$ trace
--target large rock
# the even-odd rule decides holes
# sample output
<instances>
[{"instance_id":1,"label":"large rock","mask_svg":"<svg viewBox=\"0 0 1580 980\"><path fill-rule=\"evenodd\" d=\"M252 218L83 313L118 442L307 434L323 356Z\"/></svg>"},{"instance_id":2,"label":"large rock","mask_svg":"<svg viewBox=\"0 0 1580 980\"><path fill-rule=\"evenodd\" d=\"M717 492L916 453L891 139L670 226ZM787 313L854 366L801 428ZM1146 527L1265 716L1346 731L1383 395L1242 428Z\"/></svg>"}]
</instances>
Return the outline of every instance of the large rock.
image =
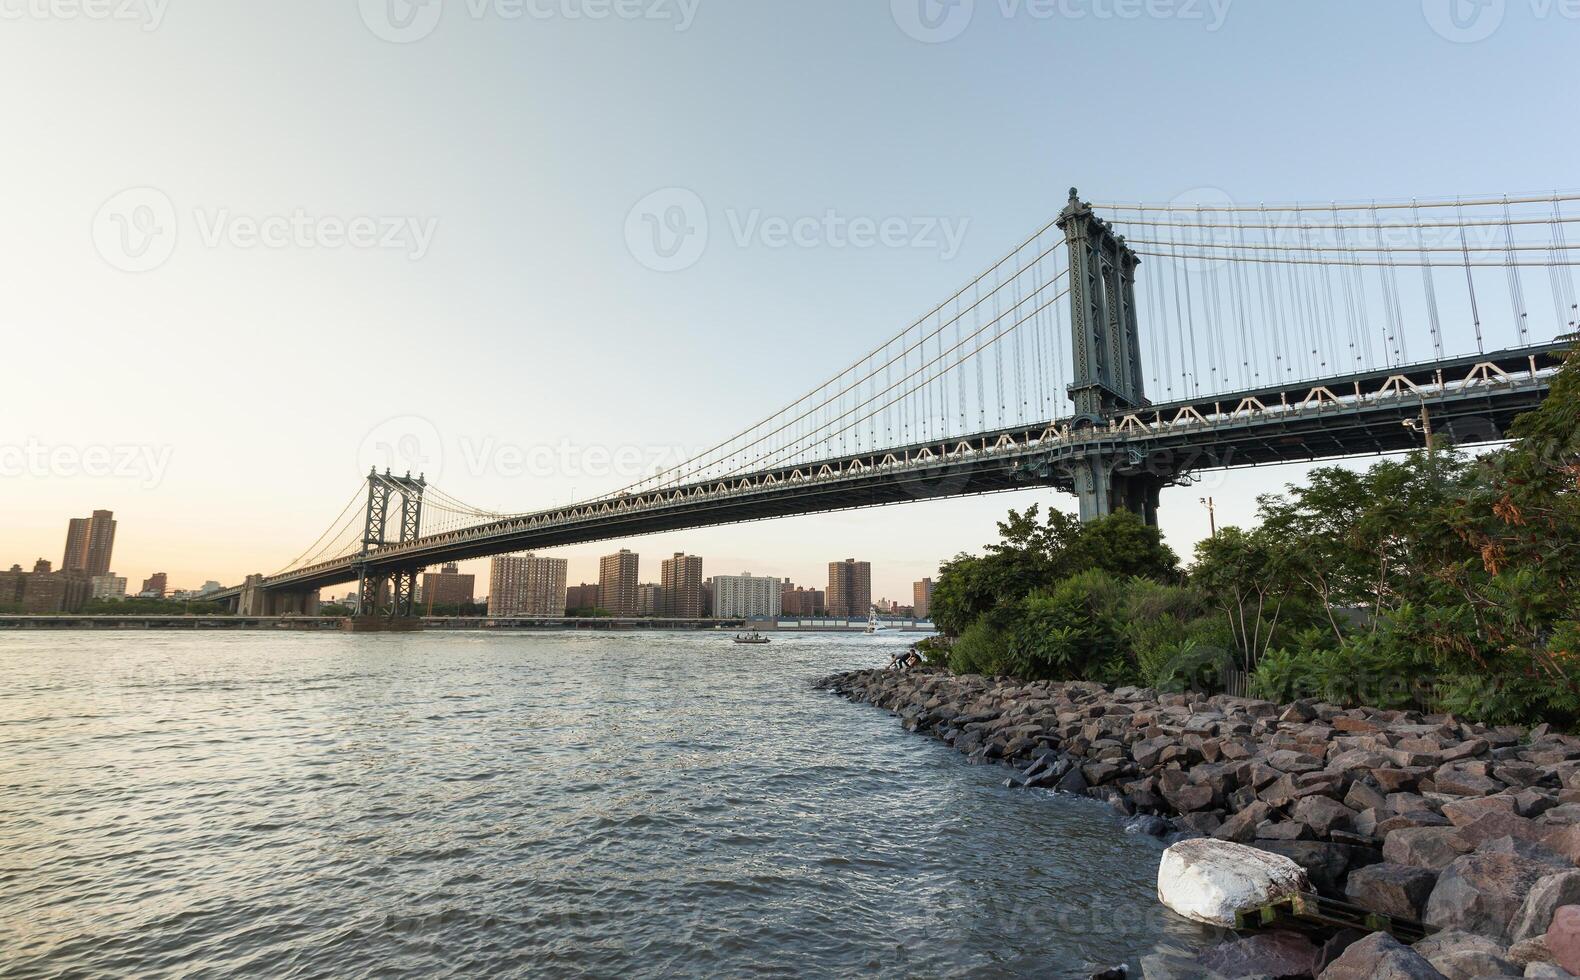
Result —
<instances>
[{"instance_id":1,"label":"large rock","mask_svg":"<svg viewBox=\"0 0 1580 980\"><path fill-rule=\"evenodd\" d=\"M1490 797L1472 797L1448 802L1443 805L1442 812L1454 826L1465 826L1488 814L1495 813L1516 814L1515 799L1511 796L1492 796Z\"/></svg>"},{"instance_id":2,"label":"large rock","mask_svg":"<svg viewBox=\"0 0 1580 980\"><path fill-rule=\"evenodd\" d=\"M1458 931L1443 931L1415 944L1413 948L1424 957L1440 972L1452 980L1477 980L1481 978L1501 976L1519 976L1523 968L1507 958L1507 948L1484 936Z\"/></svg>"},{"instance_id":3,"label":"large rock","mask_svg":"<svg viewBox=\"0 0 1580 980\"><path fill-rule=\"evenodd\" d=\"M1305 870L1312 889L1330 897L1342 897L1345 876L1352 864L1352 856L1357 849L1343 844L1304 840L1258 840L1257 847L1288 857Z\"/></svg>"},{"instance_id":4,"label":"large rock","mask_svg":"<svg viewBox=\"0 0 1580 980\"><path fill-rule=\"evenodd\" d=\"M1268 754L1266 758L1267 765L1285 773L1303 773L1317 770L1323 767L1322 760L1308 754L1290 750L1277 750Z\"/></svg>"},{"instance_id":5,"label":"large rock","mask_svg":"<svg viewBox=\"0 0 1580 980\"><path fill-rule=\"evenodd\" d=\"M1300 799L1295 805L1293 811L1294 818L1309 827L1318 838L1328 837L1334 830L1352 830L1356 812L1327 796L1311 796Z\"/></svg>"},{"instance_id":6,"label":"large rock","mask_svg":"<svg viewBox=\"0 0 1580 980\"><path fill-rule=\"evenodd\" d=\"M1580 974L1580 905L1566 905L1556 909L1545 936L1545 944L1555 963L1572 973Z\"/></svg>"},{"instance_id":7,"label":"large rock","mask_svg":"<svg viewBox=\"0 0 1580 980\"><path fill-rule=\"evenodd\" d=\"M1282 931L1257 934L1205 950L1198 958L1199 965L1213 976L1232 977L1249 977L1266 976L1275 977L1311 975L1315 972L1320 951L1312 941L1299 933Z\"/></svg>"},{"instance_id":8,"label":"large rock","mask_svg":"<svg viewBox=\"0 0 1580 980\"><path fill-rule=\"evenodd\" d=\"M1530 842L1539 842L1548 834L1548 829L1533 821L1520 817L1512 812L1494 812L1481 816L1469 824L1460 826L1458 830L1461 837L1473 846L1502 837L1509 837Z\"/></svg>"},{"instance_id":9,"label":"large rock","mask_svg":"<svg viewBox=\"0 0 1580 980\"><path fill-rule=\"evenodd\" d=\"M1513 943L1509 948L1507 958L1518 966L1526 967L1534 963L1553 963L1553 957L1546 945L1546 937L1544 935Z\"/></svg>"},{"instance_id":10,"label":"large rock","mask_svg":"<svg viewBox=\"0 0 1580 980\"><path fill-rule=\"evenodd\" d=\"M1419 920L1437 879L1437 873L1429 869L1385 862L1355 870L1349 874L1346 884L1346 895L1352 902L1370 910L1395 918Z\"/></svg>"},{"instance_id":11,"label":"large rock","mask_svg":"<svg viewBox=\"0 0 1580 980\"><path fill-rule=\"evenodd\" d=\"M1475 773L1459 766L1445 766L1438 769L1434 777L1434 781L1438 792L1467 797L1487 797L1500 792L1506 788L1502 783L1488 776Z\"/></svg>"},{"instance_id":12,"label":"large rock","mask_svg":"<svg viewBox=\"0 0 1580 980\"><path fill-rule=\"evenodd\" d=\"M1250 805L1235 812L1213 833L1215 837L1240 843L1248 843L1256 837L1258 824L1267 818L1272 809L1264 803L1255 800Z\"/></svg>"},{"instance_id":13,"label":"large rock","mask_svg":"<svg viewBox=\"0 0 1580 980\"><path fill-rule=\"evenodd\" d=\"M1423 956L1384 933L1378 931L1351 945L1320 974L1320 980L1446 980L1443 975Z\"/></svg>"},{"instance_id":14,"label":"large rock","mask_svg":"<svg viewBox=\"0 0 1580 980\"><path fill-rule=\"evenodd\" d=\"M1510 837L1503 837L1484 842L1477 846L1475 853L1508 853L1549 866L1549 874L1573 869L1573 864L1544 845Z\"/></svg>"},{"instance_id":15,"label":"large rock","mask_svg":"<svg viewBox=\"0 0 1580 980\"><path fill-rule=\"evenodd\" d=\"M1159 864L1158 895L1164 905L1184 917L1207 924L1231 928L1236 925L1236 914L1268 903L1290 894L1306 890L1309 884L1306 872L1291 859L1237 843L1206 838L1179 842L1166 849Z\"/></svg>"},{"instance_id":16,"label":"large rock","mask_svg":"<svg viewBox=\"0 0 1580 980\"><path fill-rule=\"evenodd\" d=\"M1443 871L1427 902L1424 921L1441 928L1468 931L1491 937L1505 943L1510 941L1515 918L1519 913L1527 895L1539 880L1551 872L1550 866L1508 853L1477 853L1459 857Z\"/></svg>"},{"instance_id":17,"label":"large rock","mask_svg":"<svg viewBox=\"0 0 1580 980\"><path fill-rule=\"evenodd\" d=\"M1396 830L1388 834L1384 841L1383 856L1385 861L1434 870L1441 870L1474 848L1459 836L1457 829L1445 827L1415 827Z\"/></svg>"}]
</instances>

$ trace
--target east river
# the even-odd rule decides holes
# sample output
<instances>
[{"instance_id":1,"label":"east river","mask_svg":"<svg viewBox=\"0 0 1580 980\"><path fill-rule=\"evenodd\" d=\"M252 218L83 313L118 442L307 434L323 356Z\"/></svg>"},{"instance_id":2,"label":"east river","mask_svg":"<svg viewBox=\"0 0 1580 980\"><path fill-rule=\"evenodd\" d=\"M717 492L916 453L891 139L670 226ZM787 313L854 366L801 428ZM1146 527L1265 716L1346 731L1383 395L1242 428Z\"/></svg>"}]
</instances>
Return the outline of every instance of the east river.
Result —
<instances>
[{"instance_id":1,"label":"east river","mask_svg":"<svg viewBox=\"0 0 1580 980\"><path fill-rule=\"evenodd\" d=\"M1199 929L1158 910L1154 883L1161 842L1124 833L1114 813L1093 801L1002 788L1003 769L971 765L943 744L904 732L893 716L812 690L811 680L837 670L881 665L909 636L778 635L770 646L734 646L726 633L340 635L82 632L0 634L0 976L845 976L1083 976L1165 946L1199 944Z\"/></svg>"}]
</instances>

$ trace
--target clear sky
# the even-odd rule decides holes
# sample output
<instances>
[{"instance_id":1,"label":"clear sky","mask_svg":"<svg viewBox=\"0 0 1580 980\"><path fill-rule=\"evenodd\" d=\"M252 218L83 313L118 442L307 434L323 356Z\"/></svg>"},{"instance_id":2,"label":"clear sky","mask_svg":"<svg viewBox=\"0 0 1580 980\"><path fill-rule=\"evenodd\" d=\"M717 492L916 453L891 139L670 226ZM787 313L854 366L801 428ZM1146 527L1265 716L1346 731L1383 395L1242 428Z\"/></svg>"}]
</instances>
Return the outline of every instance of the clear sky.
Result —
<instances>
[{"instance_id":1,"label":"clear sky","mask_svg":"<svg viewBox=\"0 0 1580 980\"><path fill-rule=\"evenodd\" d=\"M1572 116L1580 10L1559 0L953 0L353 0L0 0L4 220L0 222L0 546L0 564L60 558L68 518L109 507L120 521L114 568L134 580L164 569L178 588L280 568L324 530L385 444L410 446L449 493L484 506L518 512L595 494L739 428L842 368L981 270L1059 210L1071 184L1093 199L1167 201L1204 191L1242 201L1359 199L1541 191L1573 186L1580 141ZM875 593L900 599L944 557L987 541L1006 506L1074 503L1049 491L810 517L566 549L572 582L596 576L596 556L624 544L642 552L644 579L675 549L704 555L708 575L748 570L820 585L828 559L872 560ZM1202 494L1215 495L1222 523L1247 519L1258 494L1301 476L1294 467L1222 474L1164 495L1163 528L1182 555L1207 531ZM957 236L861 248L825 234L784 246L757 232L762 221L833 213L844 219L941 219ZM695 195L711 225L705 248L694 254L656 255L632 209L655 191ZM637 473L611 471L604 454L640 459Z\"/></svg>"}]
</instances>

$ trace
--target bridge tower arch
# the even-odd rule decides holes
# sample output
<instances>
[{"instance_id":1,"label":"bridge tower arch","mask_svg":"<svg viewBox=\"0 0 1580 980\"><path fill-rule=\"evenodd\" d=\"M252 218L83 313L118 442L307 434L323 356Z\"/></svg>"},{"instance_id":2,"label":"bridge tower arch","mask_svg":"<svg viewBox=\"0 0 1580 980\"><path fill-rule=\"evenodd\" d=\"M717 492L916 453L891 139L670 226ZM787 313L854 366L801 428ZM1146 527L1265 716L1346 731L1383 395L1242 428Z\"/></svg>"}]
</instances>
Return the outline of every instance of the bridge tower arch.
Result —
<instances>
[{"instance_id":1,"label":"bridge tower arch","mask_svg":"<svg viewBox=\"0 0 1580 980\"><path fill-rule=\"evenodd\" d=\"M1075 427L1106 430L1113 418L1148 407L1143 375L1134 282L1140 260L1121 237L1071 187L1069 201L1055 223L1065 234L1068 251L1071 313L1073 380L1067 392L1075 407ZM1156 526L1160 490L1177 475L1150 472L1145 459L1137 459L1124 449L1094 443L1087 451L1067 461L1064 468L1080 502L1080 515L1083 522L1099 519L1118 509L1130 510Z\"/></svg>"},{"instance_id":2,"label":"bridge tower arch","mask_svg":"<svg viewBox=\"0 0 1580 980\"><path fill-rule=\"evenodd\" d=\"M416 616L416 583L422 567L416 566L391 571L376 569L370 559L380 549L390 543L389 533L392 516L398 521L396 543L407 543L420 537L423 500L426 483L424 476L413 478L409 472L403 477L393 475L388 469L381 474L374 467L368 474L368 490L361 558L358 563L359 613L361 617L381 616L392 619L404 619ZM392 515L392 503L399 496L399 513Z\"/></svg>"}]
</instances>

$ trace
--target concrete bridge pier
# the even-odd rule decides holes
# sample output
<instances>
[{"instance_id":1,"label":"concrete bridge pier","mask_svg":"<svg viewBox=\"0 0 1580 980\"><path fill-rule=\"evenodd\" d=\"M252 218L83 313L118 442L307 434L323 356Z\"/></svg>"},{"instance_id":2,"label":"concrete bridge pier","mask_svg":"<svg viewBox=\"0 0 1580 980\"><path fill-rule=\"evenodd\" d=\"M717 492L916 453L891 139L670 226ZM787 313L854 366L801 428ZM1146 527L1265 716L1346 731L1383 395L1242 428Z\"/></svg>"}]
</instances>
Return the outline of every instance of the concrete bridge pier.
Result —
<instances>
[{"instance_id":1,"label":"concrete bridge pier","mask_svg":"<svg viewBox=\"0 0 1580 980\"><path fill-rule=\"evenodd\" d=\"M1116 510L1125 510L1138 514L1148 526L1157 526L1161 489L1173 482L1174 476L1148 472L1139 462L1117 453L1093 453L1078 461L1071 467L1075 494L1079 500L1081 522L1086 523L1108 516Z\"/></svg>"},{"instance_id":2,"label":"concrete bridge pier","mask_svg":"<svg viewBox=\"0 0 1580 980\"><path fill-rule=\"evenodd\" d=\"M235 604L235 613L244 616L280 616L285 615L318 616L320 608L320 595L317 589L297 591L270 591L263 586L264 576L259 573L247 577Z\"/></svg>"}]
</instances>

